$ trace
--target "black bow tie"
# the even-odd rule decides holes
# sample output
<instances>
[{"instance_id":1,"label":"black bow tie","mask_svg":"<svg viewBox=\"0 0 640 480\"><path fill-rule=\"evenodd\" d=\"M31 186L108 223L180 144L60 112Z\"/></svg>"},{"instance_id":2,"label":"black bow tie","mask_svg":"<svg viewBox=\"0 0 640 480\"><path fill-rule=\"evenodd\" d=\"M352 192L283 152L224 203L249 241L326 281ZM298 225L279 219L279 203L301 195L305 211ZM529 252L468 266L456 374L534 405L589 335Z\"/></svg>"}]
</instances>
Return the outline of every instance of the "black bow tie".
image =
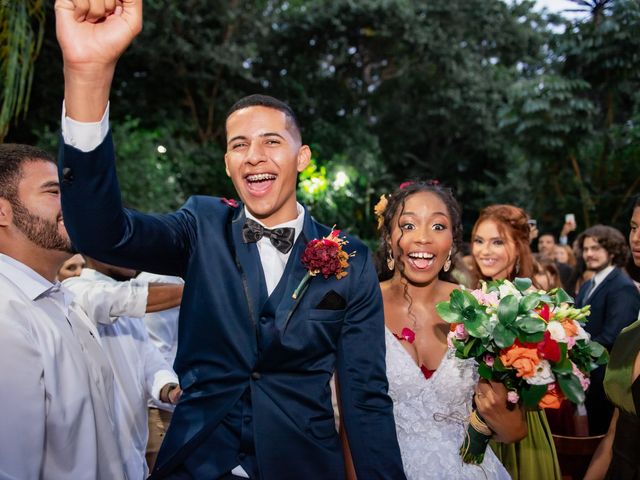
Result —
<instances>
[{"instance_id":1,"label":"black bow tie","mask_svg":"<svg viewBox=\"0 0 640 480\"><path fill-rule=\"evenodd\" d=\"M284 254L288 253L291 249L293 245L293 241L295 234L295 229L290 227L270 229L264 227L257 222L251 219L247 219L242 230L242 235L244 243L255 243L263 237L269 238L274 247Z\"/></svg>"}]
</instances>

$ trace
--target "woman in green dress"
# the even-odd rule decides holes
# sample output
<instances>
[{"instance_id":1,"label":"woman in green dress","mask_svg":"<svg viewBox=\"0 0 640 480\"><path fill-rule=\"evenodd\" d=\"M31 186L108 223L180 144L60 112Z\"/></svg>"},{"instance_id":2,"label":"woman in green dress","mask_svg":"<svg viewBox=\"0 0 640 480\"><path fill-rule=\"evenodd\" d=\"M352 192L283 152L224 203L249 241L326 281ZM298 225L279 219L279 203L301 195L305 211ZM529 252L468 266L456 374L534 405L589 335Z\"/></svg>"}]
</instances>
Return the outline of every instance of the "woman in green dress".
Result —
<instances>
[{"instance_id":1,"label":"woman in green dress","mask_svg":"<svg viewBox=\"0 0 640 480\"><path fill-rule=\"evenodd\" d=\"M586 480L613 479L622 479L629 480L640 479L640 455L638 455L638 442L640 442L640 314L639 319L620 333L613 346L605 375L604 386L607 395L616 407L608 432L595 453L585 477ZM640 196L635 202L630 223L629 240L634 262L638 266L640 266Z\"/></svg>"},{"instance_id":2,"label":"woman in green dress","mask_svg":"<svg viewBox=\"0 0 640 480\"><path fill-rule=\"evenodd\" d=\"M492 205L482 210L473 228L471 237L474 272L479 279L490 280L507 279L512 280L516 277L534 278L534 260L529 245L529 236L530 230L527 214L520 208L509 205ZM492 442L491 446L514 480L561 480L561 474L551 432L544 411L540 409L527 412L528 435L520 442L507 444Z\"/></svg>"}]
</instances>

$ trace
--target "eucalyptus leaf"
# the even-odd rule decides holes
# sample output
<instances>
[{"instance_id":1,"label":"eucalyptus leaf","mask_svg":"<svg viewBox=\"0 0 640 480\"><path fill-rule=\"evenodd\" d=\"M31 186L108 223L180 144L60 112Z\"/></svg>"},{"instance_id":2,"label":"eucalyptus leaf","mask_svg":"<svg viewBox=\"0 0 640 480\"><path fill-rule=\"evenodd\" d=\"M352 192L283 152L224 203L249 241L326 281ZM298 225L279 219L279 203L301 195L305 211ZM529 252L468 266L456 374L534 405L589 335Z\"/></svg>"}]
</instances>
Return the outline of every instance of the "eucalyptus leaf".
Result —
<instances>
[{"instance_id":1,"label":"eucalyptus leaf","mask_svg":"<svg viewBox=\"0 0 640 480\"><path fill-rule=\"evenodd\" d=\"M567 373L565 374L560 374L556 375L560 388L566 397L575 404L583 403L585 399L585 393L579 380L573 373Z\"/></svg>"},{"instance_id":2,"label":"eucalyptus leaf","mask_svg":"<svg viewBox=\"0 0 640 480\"><path fill-rule=\"evenodd\" d=\"M543 332L547 329L547 325L540 317L524 316L516 319L514 323L516 327L526 333L536 333Z\"/></svg>"},{"instance_id":3,"label":"eucalyptus leaf","mask_svg":"<svg viewBox=\"0 0 640 480\"><path fill-rule=\"evenodd\" d=\"M436 306L436 310L439 316L445 321L449 323L459 323L463 320L461 314L457 311L452 310L450 303L445 301L446 302L439 302Z\"/></svg>"},{"instance_id":4,"label":"eucalyptus leaf","mask_svg":"<svg viewBox=\"0 0 640 480\"><path fill-rule=\"evenodd\" d=\"M506 348L512 345L516 338L516 333L512 331L509 327L502 324L498 323L494 329L493 333L496 344L501 348Z\"/></svg>"},{"instance_id":5,"label":"eucalyptus leaf","mask_svg":"<svg viewBox=\"0 0 640 480\"><path fill-rule=\"evenodd\" d=\"M555 295L556 302L557 304L564 303L569 303L573 304L574 300L564 289L560 288Z\"/></svg>"},{"instance_id":6,"label":"eucalyptus leaf","mask_svg":"<svg viewBox=\"0 0 640 480\"><path fill-rule=\"evenodd\" d=\"M529 294L521 299L519 305L519 312L524 313L532 310L539 304L541 295L535 291L534 293Z\"/></svg>"},{"instance_id":7,"label":"eucalyptus leaf","mask_svg":"<svg viewBox=\"0 0 640 480\"><path fill-rule=\"evenodd\" d=\"M492 376L492 371L491 367L490 367L484 363L479 363L478 370L479 376L487 380L492 380L493 374Z\"/></svg>"},{"instance_id":8,"label":"eucalyptus leaf","mask_svg":"<svg viewBox=\"0 0 640 480\"><path fill-rule=\"evenodd\" d=\"M518 277L513 280L514 285L519 291L523 292L530 288L532 286L532 282L531 279L527 278L522 278Z\"/></svg>"},{"instance_id":9,"label":"eucalyptus leaf","mask_svg":"<svg viewBox=\"0 0 640 480\"><path fill-rule=\"evenodd\" d=\"M518 299L513 295L508 295L499 302L497 313L499 321L504 325L508 325L514 322L518 313L518 309L519 303Z\"/></svg>"}]
</instances>

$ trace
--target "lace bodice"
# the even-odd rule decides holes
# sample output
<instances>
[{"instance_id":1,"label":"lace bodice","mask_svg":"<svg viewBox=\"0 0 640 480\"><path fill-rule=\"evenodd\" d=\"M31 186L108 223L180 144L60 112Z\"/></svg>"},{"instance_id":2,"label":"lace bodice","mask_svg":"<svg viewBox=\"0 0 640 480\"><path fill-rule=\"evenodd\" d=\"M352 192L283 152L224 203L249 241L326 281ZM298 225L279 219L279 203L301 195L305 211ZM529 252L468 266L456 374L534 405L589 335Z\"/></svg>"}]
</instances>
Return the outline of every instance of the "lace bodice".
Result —
<instances>
[{"instance_id":1,"label":"lace bodice","mask_svg":"<svg viewBox=\"0 0 640 480\"><path fill-rule=\"evenodd\" d=\"M481 466L463 464L459 452L466 430L467 419L470 412L474 387L478 379L475 361L457 359L452 350L448 350L432 377L427 381L409 354L389 330L385 328L387 373L389 384L389 393L394 403L394 412L397 434L405 470L408 480L439 479L510 479L509 475L489 447Z\"/></svg>"}]
</instances>

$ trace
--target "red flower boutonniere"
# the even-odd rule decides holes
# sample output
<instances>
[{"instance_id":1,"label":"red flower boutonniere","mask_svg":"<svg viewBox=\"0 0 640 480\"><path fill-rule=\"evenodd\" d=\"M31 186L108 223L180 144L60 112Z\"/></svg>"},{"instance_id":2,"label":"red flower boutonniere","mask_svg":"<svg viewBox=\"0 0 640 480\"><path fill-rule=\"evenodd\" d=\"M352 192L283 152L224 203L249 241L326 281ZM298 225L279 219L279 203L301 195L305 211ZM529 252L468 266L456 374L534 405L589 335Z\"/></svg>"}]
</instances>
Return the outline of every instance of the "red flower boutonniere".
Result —
<instances>
[{"instance_id":1,"label":"red flower boutonniere","mask_svg":"<svg viewBox=\"0 0 640 480\"><path fill-rule=\"evenodd\" d=\"M220 199L222 203L223 203L233 208L237 208L239 205L238 201L234 199L228 199L223 197L223 198Z\"/></svg>"},{"instance_id":2,"label":"red flower boutonniere","mask_svg":"<svg viewBox=\"0 0 640 480\"><path fill-rule=\"evenodd\" d=\"M355 256L355 252L347 253L343 250L343 246L347 244L347 240L339 237L340 230L336 230L335 225L331 232L328 236L321 239L313 239L307 245L301 259L302 262L307 269L307 273L293 293L292 298L296 299L299 294L311 277L321 274L326 278L334 274L338 280L349 274L345 271L349 267L348 260L349 257Z\"/></svg>"}]
</instances>

